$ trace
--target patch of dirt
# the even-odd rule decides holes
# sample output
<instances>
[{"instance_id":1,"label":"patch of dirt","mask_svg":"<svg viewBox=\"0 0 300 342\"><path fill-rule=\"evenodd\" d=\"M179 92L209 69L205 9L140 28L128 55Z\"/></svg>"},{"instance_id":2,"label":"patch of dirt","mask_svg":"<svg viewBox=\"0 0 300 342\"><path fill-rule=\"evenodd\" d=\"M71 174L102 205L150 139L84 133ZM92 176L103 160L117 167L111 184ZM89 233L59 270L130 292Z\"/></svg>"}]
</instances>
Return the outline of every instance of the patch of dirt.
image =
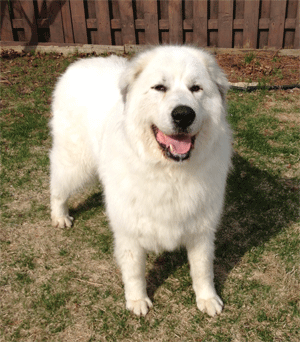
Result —
<instances>
[{"instance_id":1,"label":"patch of dirt","mask_svg":"<svg viewBox=\"0 0 300 342\"><path fill-rule=\"evenodd\" d=\"M227 75L230 82L245 82L252 81L261 82L262 84L271 85L284 85L299 84L299 75L300 69L299 58L291 56L278 56L269 52L263 52L259 51L257 52L252 52L245 54L236 55L224 54L216 55L216 59Z\"/></svg>"},{"instance_id":2,"label":"patch of dirt","mask_svg":"<svg viewBox=\"0 0 300 342\"><path fill-rule=\"evenodd\" d=\"M226 53L218 54L215 56L219 64L225 72L230 82L234 83L239 82L259 82L264 85L276 85L280 86L284 85L299 84L300 62L299 57L289 56L279 56L278 52L258 51L249 52L241 54L232 54ZM29 64L32 64L36 58L67 59L62 53L53 53L46 55L42 53L38 52L34 55L28 52L17 52L13 50L1 50L1 58L11 60L20 57L28 59ZM91 56L96 56L96 53L81 53L77 56L81 58ZM124 57L133 57L128 55L124 54ZM106 56L111 54L110 51Z\"/></svg>"}]
</instances>

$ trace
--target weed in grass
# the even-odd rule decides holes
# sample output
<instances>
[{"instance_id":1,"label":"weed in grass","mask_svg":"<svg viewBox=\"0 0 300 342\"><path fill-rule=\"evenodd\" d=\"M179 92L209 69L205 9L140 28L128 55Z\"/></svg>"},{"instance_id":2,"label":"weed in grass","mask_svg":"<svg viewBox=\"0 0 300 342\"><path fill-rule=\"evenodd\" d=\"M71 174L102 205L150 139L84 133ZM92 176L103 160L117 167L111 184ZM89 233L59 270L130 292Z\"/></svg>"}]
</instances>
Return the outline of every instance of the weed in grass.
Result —
<instances>
[{"instance_id":1,"label":"weed in grass","mask_svg":"<svg viewBox=\"0 0 300 342\"><path fill-rule=\"evenodd\" d=\"M244 62L246 65L251 63L256 57L256 55L252 52L248 53L247 53L244 58Z\"/></svg>"}]
</instances>

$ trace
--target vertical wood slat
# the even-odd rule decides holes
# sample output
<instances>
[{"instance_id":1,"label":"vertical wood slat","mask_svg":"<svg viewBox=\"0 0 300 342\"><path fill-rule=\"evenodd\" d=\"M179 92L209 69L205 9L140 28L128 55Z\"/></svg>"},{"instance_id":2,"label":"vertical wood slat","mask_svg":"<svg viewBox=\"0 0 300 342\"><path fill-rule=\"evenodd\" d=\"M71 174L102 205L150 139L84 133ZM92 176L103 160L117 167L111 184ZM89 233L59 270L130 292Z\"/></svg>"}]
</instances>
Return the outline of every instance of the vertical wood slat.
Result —
<instances>
[{"instance_id":1,"label":"vertical wood slat","mask_svg":"<svg viewBox=\"0 0 300 342\"><path fill-rule=\"evenodd\" d=\"M218 19L218 10L219 0L210 0L209 5L209 20L212 19ZM208 45L211 46L217 46L218 44L218 32L215 30L211 31L210 29L208 32Z\"/></svg>"},{"instance_id":2,"label":"vertical wood slat","mask_svg":"<svg viewBox=\"0 0 300 342\"><path fill-rule=\"evenodd\" d=\"M133 14L132 1L130 0L119 0L119 7L121 23L122 29L121 27L123 44L136 44L135 33L134 17Z\"/></svg>"},{"instance_id":3,"label":"vertical wood slat","mask_svg":"<svg viewBox=\"0 0 300 342\"><path fill-rule=\"evenodd\" d=\"M155 0L149 0L144 2L144 9L145 31L145 43L154 45L159 43L159 37L158 20L157 5L157 1Z\"/></svg>"},{"instance_id":4,"label":"vertical wood slat","mask_svg":"<svg viewBox=\"0 0 300 342\"><path fill-rule=\"evenodd\" d=\"M208 10L207 1L193 1L193 43L197 45L198 46L204 47L208 45Z\"/></svg>"},{"instance_id":5,"label":"vertical wood slat","mask_svg":"<svg viewBox=\"0 0 300 342\"><path fill-rule=\"evenodd\" d=\"M245 5L245 1L249 1L247 0L235 0L234 19L244 19L244 15L245 11L244 9ZM239 48L243 47L243 30L233 30L233 48Z\"/></svg>"},{"instance_id":6,"label":"vertical wood slat","mask_svg":"<svg viewBox=\"0 0 300 342\"><path fill-rule=\"evenodd\" d=\"M300 5L298 1L298 3L296 19L295 38L294 36L294 47L295 49L299 49L300 47L300 29L299 25L300 19Z\"/></svg>"},{"instance_id":7,"label":"vertical wood slat","mask_svg":"<svg viewBox=\"0 0 300 342\"><path fill-rule=\"evenodd\" d=\"M12 25L11 23L9 10L8 3L7 1L1 1L1 23L0 32L1 40L6 41L13 41L13 32Z\"/></svg>"},{"instance_id":8,"label":"vertical wood slat","mask_svg":"<svg viewBox=\"0 0 300 342\"><path fill-rule=\"evenodd\" d=\"M259 19L259 9L260 1L258 0L245 0L244 15L243 41L243 47L246 48L256 48L257 46L258 29Z\"/></svg>"},{"instance_id":9,"label":"vertical wood slat","mask_svg":"<svg viewBox=\"0 0 300 342\"><path fill-rule=\"evenodd\" d=\"M159 10L160 8L159 18L163 20L166 19L167 21L169 17L169 13L168 4L169 0L159 1ZM161 41L162 44L166 44L169 43L169 31L167 30L163 30L159 32Z\"/></svg>"},{"instance_id":10,"label":"vertical wood slat","mask_svg":"<svg viewBox=\"0 0 300 342\"><path fill-rule=\"evenodd\" d=\"M82 0L70 0L70 5L73 27L74 39L75 43L86 44L87 42L87 32L85 14L84 9L84 5Z\"/></svg>"},{"instance_id":11,"label":"vertical wood slat","mask_svg":"<svg viewBox=\"0 0 300 342\"><path fill-rule=\"evenodd\" d=\"M97 0L95 2L95 6L97 22L98 44L109 45L113 44L112 43L111 34L110 24L109 7L108 0L97 1Z\"/></svg>"},{"instance_id":12,"label":"vertical wood slat","mask_svg":"<svg viewBox=\"0 0 300 342\"><path fill-rule=\"evenodd\" d=\"M285 48L292 48L294 47L295 39L295 32L297 28L300 26L296 24L295 31L289 30L285 30L284 37L284 46L281 47ZM299 1L300 0L289 0L287 4L286 19L296 19L297 13L297 9ZM299 20L296 22L299 23Z\"/></svg>"},{"instance_id":13,"label":"vertical wood slat","mask_svg":"<svg viewBox=\"0 0 300 342\"><path fill-rule=\"evenodd\" d=\"M170 0L169 3L169 43L172 44L182 44L183 42L183 30L182 5L182 1L180 0Z\"/></svg>"},{"instance_id":14,"label":"vertical wood slat","mask_svg":"<svg viewBox=\"0 0 300 342\"><path fill-rule=\"evenodd\" d=\"M49 22L50 36L51 42L64 43L64 36L62 20L61 7L61 1L54 0L46 2L47 6L48 18Z\"/></svg>"},{"instance_id":15,"label":"vertical wood slat","mask_svg":"<svg viewBox=\"0 0 300 342\"><path fill-rule=\"evenodd\" d=\"M64 35L64 42L67 43L74 43L74 39L73 32L71 17L70 6L70 2L68 1L66 1L61 4L61 11L63 27Z\"/></svg>"},{"instance_id":16,"label":"vertical wood slat","mask_svg":"<svg viewBox=\"0 0 300 342\"><path fill-rule=\"evenodd\" d=\"M31 44L36 44L38 41L37 29L37 25L35 16L34 9L33 1L29 1L25 0L27 1L18 1L20 5L21 17L22 15L23 20L25 39L27 41Z\"/></svg>"},{"instance_id":17,"label":"vertical wood slat","mask_svg":"<svg viewBox=\"0 0 300 342\"><path fill-rule=\"evenodd\" d=\"M218 47L230 48L232 47L233 29L233 0L221 0L219 1L218 22Z\"/></svg>"},{"instance_id":18,"label":"vertical wood slat","mask_svg":"<svg viewBox=\"0 0 300 342\"><path fill-rule=\"evenodd\" d=\"M286 11L286 0L281 0L279 1L271 1L270 20L269 33L268 42L268 46L271 47L281 48L283 44L284 32L285 17Z\"/></svg>"}]
</instances>

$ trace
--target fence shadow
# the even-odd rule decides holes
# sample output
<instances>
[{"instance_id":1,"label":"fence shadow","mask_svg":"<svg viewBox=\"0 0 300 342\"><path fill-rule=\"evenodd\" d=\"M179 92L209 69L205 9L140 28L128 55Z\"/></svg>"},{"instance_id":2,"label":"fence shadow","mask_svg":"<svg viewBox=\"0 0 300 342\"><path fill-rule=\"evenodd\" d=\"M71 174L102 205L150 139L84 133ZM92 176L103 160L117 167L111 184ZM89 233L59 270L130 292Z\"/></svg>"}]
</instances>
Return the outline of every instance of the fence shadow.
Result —
<instances>
[{"instance_id":1,"label":"fence shadow","mask_svg":"<svg viewBox=\"0 0 300 342\"><path fill-rule=\"evenodd\" d=\"M233 156L233 168L228 180L224 212L216 237L215 280L218 293L222 289L229 273L241 259L245 253L255 247L262 245L279 232L289 224L296 221L298 216L298 203L297 190L289 180L277 178L264 171L260 170L254 166L237 154ZM153 295L169 276L175 273L178 269L183 268L187 265L187 253L183 250L173 252L166 252L157 257L152 268L148 273L147 280L149 297L153 299Z\"/></svg>"}]
</instances>

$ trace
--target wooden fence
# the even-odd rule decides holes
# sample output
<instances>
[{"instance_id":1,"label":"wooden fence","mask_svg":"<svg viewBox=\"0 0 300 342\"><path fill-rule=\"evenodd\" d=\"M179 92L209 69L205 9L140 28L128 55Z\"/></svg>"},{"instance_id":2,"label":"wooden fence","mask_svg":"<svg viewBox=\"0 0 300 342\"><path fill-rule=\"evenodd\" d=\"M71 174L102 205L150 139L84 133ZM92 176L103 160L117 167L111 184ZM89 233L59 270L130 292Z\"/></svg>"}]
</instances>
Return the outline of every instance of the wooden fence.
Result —
<instances>
[{"instance_id":1,"label":"wooden fence","mask_svg":"<svg viewBox=\"0 0 300 342\"><path fill-rule=\"evenodd\" d=\"M299 0L159 0L51 0L1 0L1 20L0 33L2 41L23 41L29 45L33 45L39 42L47 42L55 44L90 44L113 45L137 44L180 43L191 43L200 46L212 46L228 48L299 48Z\"/></svg>"}]
</instances>

